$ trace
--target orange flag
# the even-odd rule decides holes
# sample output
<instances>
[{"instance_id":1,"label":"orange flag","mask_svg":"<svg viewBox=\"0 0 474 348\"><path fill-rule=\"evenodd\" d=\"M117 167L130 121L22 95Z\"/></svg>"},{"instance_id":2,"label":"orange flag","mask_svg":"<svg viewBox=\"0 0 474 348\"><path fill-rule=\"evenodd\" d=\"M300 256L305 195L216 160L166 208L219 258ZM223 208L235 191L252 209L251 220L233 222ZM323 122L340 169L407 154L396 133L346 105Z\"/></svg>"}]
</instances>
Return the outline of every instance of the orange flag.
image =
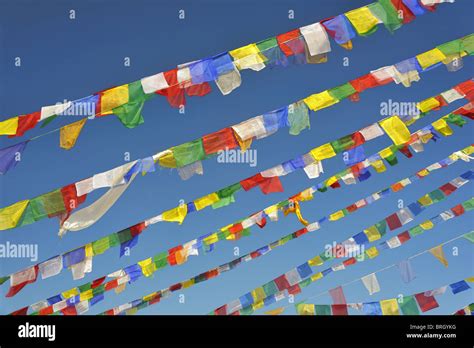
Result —
<instances>
[{"instance_id":1,"label":"orange flag","mask_svg":"<svg viewBox=\"0 0 474 348\"><path fill-rule=\"evenodd\" d=\"M81 120L65 126L60 129L60 147L68 150L75 146L77 140L83 127L87 120L87 118L84 118Z\"/></svg>"}]
</instances>

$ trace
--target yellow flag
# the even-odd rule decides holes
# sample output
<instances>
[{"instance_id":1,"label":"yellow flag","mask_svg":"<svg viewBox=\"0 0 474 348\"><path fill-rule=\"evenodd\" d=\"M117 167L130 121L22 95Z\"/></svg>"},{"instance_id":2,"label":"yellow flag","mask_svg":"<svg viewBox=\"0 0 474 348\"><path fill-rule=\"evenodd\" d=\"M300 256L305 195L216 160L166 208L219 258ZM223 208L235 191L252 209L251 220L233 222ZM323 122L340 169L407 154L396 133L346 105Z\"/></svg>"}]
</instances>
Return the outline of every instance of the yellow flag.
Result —
<instances>
[{"instance_id":1,"label":"yellow flag","mask_svg":"<svg viewBox=\"0 0 474 348\"><path fill-rule=\"evenodd\" d=\"M437 131L444 136L449 136L453 134L453 131L444 119L440 119L432 123L432 125L436 131Z\"/></svg>"},{"instance_id":2,"label":"yellow flag","mask_svg":"<svg viewBox=\"0 0 474 348\"><path fill-rule=\"evenodd\" d=\"M68 299L75 296L79 294L78 290L77 288L73 288L64 292L62 292L62 296L64 299Z\"/></svg>"},{"instance_id":3,"label":"yellow flag","mask_svg":"<svg viewBox=\"0 0 474 348\"><path fill-rule=\"evenodd\" d=\"M323 263L322 259L320 255L317 256L309 260L308 263L311 266L318 266L323 264Z\"/></svg>"},{"instance_id":4,"label":"yellow flag","mask_svg":"<svg viewBox=\"0 0 474 348\"><path fill-rule=\"evenodd\" d=\"M418 202L423 206L428 206L432 204L433 202L429 195L427 194L424 196L417 200L419 201Z\"/></svg>"},{"instance_id":5,"label":"yellow flag","mask_svg":"<svg viewBox=\"0 0 474 348\"><path fill-rule=\"evenodd\" d=\"M85 245L85 256L86 258L94 256L92 245L92 243L89 243Z\"/></svg>"},{"instance_id":6,"label":"yellow flag","mask_svg":"<svg viewBox=\"0 0 474 348\"><path fill-rule=\"evenodd\" d=\"M203 239L203 242L207 245L214 244L214 243L218 242L218 234L216 233L214 233Z\"/></svg>"},{"instance_id":7,"label":"yellow flag","mask_svg":"<svg viewBox=\"0 0 474 348\"><path fill-rule=\"evenodd\" d=\"M142 298L144 302L145 301L147 302L153 299L156 295L156 293L152 293L152 294L147 295Z\"/></svg>"},{"instance_id":8,"label":"yellow flag","mask_svg":"<svg viewBox=\"0 0 474 348\"><path fill-rule=\"evenodd\" d=\"M233 57L236 67L240 70L250 68L253 66L261 64L267 59L262 55L256 44L253 43L243 47L230 51L229 50L229 54Z\"/></svg>"},{"instance_id":9,"label":"yellow flag","mask_svg":"<svg viewBox=\"0 0 474 348\"><path fill-rule=\"evenodd\" d=\"M241 152L246 152L247 149L250 148L251 144L252 144L253 138L250 138L244 141L241 138L236 131L232 128L234 135L239 145Z\"/></svg>"},{"instance_id":10,"label":"yellow flag","mask_svg":"<svg viewBox=\"0 0 474 348\"><path fill-rule=\"evenodd\" d=\"M322 272L318 272L320 273L315 274L310 277L311 281L313 282L317 280L322 278L323 277Z\"/></svg>"},{"instance_id":11,"label":"yellow flag","mask_svg":"<svg viewBox=\"0 0 474 348\"><path fill-rule=\"evenodd\" d=\"M18 127L18 123L19 117L14 117L1 122L0 123L0 135L15 135Z\"/></svg>"},{"instance_id":12,"label":"yellow flag","mask_svg":"<svg viewBox=\"0 0 474 348\"><path fill-rule=\"evenodd\" d=\"M320 161L326 159L336 156L336 154L331 144L330 143L326 143L326 144L320 146L310 151L311 154L315 159Z\"/></svg>"},{"instance_id":13,"label":"yellow flag","mask_svg":"<svg viewBox=\"0 0 474 348\"><path fill-rule=\"evenodd\" d=\"M269 311L264 312L265 315L279 315L283 313L285 309L285 307L279 307L281 308L277 308Z\"/></svg>"},{"instance_id":14,"label":"yellow flag","mask_svg":"<svg viewBox=\"0 0 474 348\"><path fill-rule=\"evenodd\" d=\"M380 301L382 312L383 315L399 315L399 309L397 299L387 299L389 300L384 300Z\"/></svg>"},{"instance_id":15,"label":"yellow flag","mask_svg":"<svg viewBox=\"0 0 474 348\"><path fill-rule=\"evenodd\" d=\"M259 301L265 298L266 296L265 292L264 291L263 287L259 287L251 291L251 294L255 302Z\"/></svg>"},{"instance_id":16,"label":"yellow flag","mask_svg":"<svg viewBox=\"0 0 474 348\"><path fill-rule=\"evenodd\" d=\"M300 315L315 315L315 308L314 304L307 304L301 303L296 306L297 313Z\"/></svg>"},{"instance_id":17,"label":"yellow flag","mask_svg":"<svg viewBox=\"0 0 474 348\"><path fill-rule=\"evenodd\" d=\"M169 152L160 157L159 157L158 161L160 166L166 167L169 168L176 168L177 166L176 161L172 152Z\"/></svg>"},{"instance_id":18,"label":"yellow flag","mask_svg":"<svg viewBox=\"0 0 474 348\"><path fill-rule=\"evenodd\" d=\"M427 220L420 224L420 227L424 230L429 230L433 228L434 226L433 222L431 220Z\"/></svg>"},{"instance_id":19,"label":"yellow flag","mask_svg":"<svg viewBox=\"0 0 474 348\"><path fill-rule=\"evenodd\" d=\"M200 198L199 198L194 201L194 205L195 205L197 211L204 209L204 208L213 204L218 201L219 201L219 197L216 193L212 193Z\"/></svg>"},{"instance_id":20,"label":"yellow flag","mask_svg":"<svg viewBox=\"0 0 474 348\"><path fill-rule=\"evenodd\" d=\"M83 301L88 300L92 298L93 298L93 291L94 290L90 289L84 292L80 293L80 301Z\"/></svg>"},{"instance_id":21,"label":"yellow flag","mask_svg":"<svg viewBox=\"0 0 474 348\"><path fill-rule=\"evenodd\" d=\"M429 175L430 172L425 168L426 169L423 169L417 172L417 175L421 177L425 177L425 176Z\"/></svg>"},{"instance_id":22,"label":"yellow flag","mask_svg":"<svg viewBox=\"0 0 474 348\"><path fill-rule=\"evenodd\" d=\"M328 107L334 104L339 102L339 101L331 96L327 90L317 94L314 94L304 99L305 104L312 110L315 111Z\"/></svg>"},{"instance_id":23,"label":"yellow flag","mask_svg":"<svg viewBox=\"0 0 474 348\"><path fill-rule=\"evenodd\" d=\"M380 157L385 159L386 158L394 154L394 153L390 147L388 147L380 151L378 152L380 153L378 153Z\"/></svg>"},{"instance_id":24,"label":"yellow flag","mask_svg":"<svg viewBox=\"0 0 474 348\"><path fill-rule=\"evenodd\" d=\"M167 211L162 214L162 217L164 221L173 222L177 222L181 225L187 214L187 205L185 204L181 204L181 205L175 208L171 209Z\"/></svg>"},{"instance_id":25,"label":"yellow flag","mask_svg":"<svg viewBox=\"0 0 474 348\"><path fill-rule=\"evenodd\" d=\"M29 200L23 200L7 207L0 209L0 230L3 230L15 227L22 216L24 211L29 203Z\"/></svg>"},{"instance_id":26,"label":"yellow flag","mask_svg":"<svg viewBox=\"0 0 474 348\"><path fill-rule=\"evenodd\" d=\"M148 259L137 262L140 267L144 276L148 277L152 275L157 269L155 263L153 262L153 258L148 258Z\"/></svg>"},{"instance_id":27,"label":"yellow flag","mask_svg":"<svg viewBox=\"0 0 474 348\"><path fill-rule=\"evenodd\" d=\"M83 119L60 128L60 147L68 150L75 146L75 144L80 134L83 127L87 120L87 118L83 118Z\"/></svg>"},{"instance_id":28,"label":"yellow flag","mask_svg":"<svg viewBox=\"0 0 474 348\"><path fill-rule=\"evenodd\" d=\"M262 300L263 301L254 302L256 303L252 304L252 308L254 311L263 307L264 305L264 301Z\"/></svg>"},{"instance_id":29,"label":"yellow flag","mask_svg":"<svg viewBox=\"0 0 474 348\"><path fill-rule=\"evenodd\" d=\"M377 257L379 254L378 249L374 246L366 250L366 252L367 256L371 259Z\"/></svg>"},{"instance_id":30,"label":"yellow flag","mask_svg":"<svg viewBox=\"0 0 474 348\"><path fill-rule=\"evenodd\" d=\"M354 27L359 35L363 35L368 33L375 28L379 21L372 13L368 7L360 7L362 8L355 9L344 14L347 17Z\"/></svg>"},{"instance_id":31,"label":"yellow flag","mask_svg":"<svg viewBox=\"0 0 474 348\"><path fill-rule=\"evenodd\" d=\"M378 173L385 172L386 170L386 168L382 160L377 160L373 162L372 161L371 165L376 171Z\"/></svg>"},{"instance_id":32,"label":"yellow flag","mask_svg":"<svg viewBox=\"0 0 474 348\"><path fill-rule=\"evenodd\" d=\"M183 288L188 288L194 285L194 278L190 279L189 279L183 282L182 285Z\"/></svg>"},{"instance_id":33,"label":"yellow flag","mask_svg":"<svg viewBox=\"0 0 474 348\"><path fill-rule=\"evenodd\" d=\"M347 50L352 50L353 47L352 42L351 40L348 41L342 44L339 45Z\"/></svg>"},{"instance_id":34,"label":"yellow flag","mask_svg":"<svg viewBox=\"0 0 474 348\"><path fill-rule=\"evenodd\" d=\"M364 230L364 232L366 235L370 243L371 242L377 240L381 238L381 235L375 226L372 226Z\"/></svg>"},{"instance_id":35,"label":"yellow flag","mask_svg":"<svg viewBox=\"0 0 474 348\"><path fill-rule=\"evenodd\" d=\"M344 217L344 212L341 210L338 211L330 215L329 218L330 221L336 221Z\"/></svg>"},{"instance_id":36,"label":"yellow flag","mask_svg":"<svg viewBox=\"0 0 474 348\"><path fill-rule=\"evenodd\" d=\"M405 143L409 141L411 136L410 132L404 123L402 122L398 116L393 116L379 122L381 126L390 138L391 138L395 145L400 145Z\"/></svg>"},{"instance_id":37,"label":"yellow flag","mask_svg":"<svg viewBox=\"0 0 474 348\"><path fill-rule=\"evenodd\" d=\"M424 113L429 111L440 106L440 104L438 100L436 99L437 98L431 97L417 104L418 109L422 112Z\"/></svg>"},{"instance_id":38,"label":"yellow flag","mask_svg":"<svg viewBox=\"0 0 474 348\"><path fill-rule=\"evenodd\" d=\"M462 150L462 152L466 154L466 155L470 155L470 154L474 153L474 146L470 145L472 146L469 146Z\"/></svg>"},{"instance_id":39,"label":"yellow flag","mask_svg":"<svg viewBox=\"0 0 474 348\"><path fill-rule=\"evenodd\" d=\"M434 48L434 49L418 55L416 57L421 67L424 69L435 64L443 61L446 57L438 48Z\"/></svg>"},{"instance_id":40,"label":"yellow flag","mask_svg":"<svg viewBox=\"0 0 474 348\"><path fill-rule=\"evenodd\" d=\"M128 85L123 85L105 91L102 93L100 101L101 109L101 114L111 114L113 109L124 104L128 103L129 99L129 92Z\"/></svg>"},{"instance_id":41,"label":"yellow flag","mask_svg":"<svg viewBox=\"0 0 474 348\"><path fill-rule=\"evenodd\" d=\"M448 262L446 258L441 244L438 246L433 248L429 250L431 254L435 257L446 267L448 267Z\"/></svg>"}]
</instances>

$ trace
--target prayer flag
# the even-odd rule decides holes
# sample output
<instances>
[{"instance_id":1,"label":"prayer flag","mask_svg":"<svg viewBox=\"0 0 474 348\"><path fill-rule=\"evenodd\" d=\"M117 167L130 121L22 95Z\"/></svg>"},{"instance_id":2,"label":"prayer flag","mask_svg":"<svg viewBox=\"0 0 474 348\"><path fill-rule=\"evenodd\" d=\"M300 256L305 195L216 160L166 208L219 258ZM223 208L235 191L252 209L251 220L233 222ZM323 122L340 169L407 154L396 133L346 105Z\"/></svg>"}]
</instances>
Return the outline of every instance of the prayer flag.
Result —
<instances>
[{"instance_id":1,"label":"prayer flag","mask_svg":"<svg viewBox=\"0 0 474 348\"><path fill-rule=\"evenodd\" d=\"M372 13L367 6L366 6L347 12L344 15L347 17L354 27L359 35L363 35L363 36L371 34L376 31L379 20Z\"/></svg>"},{"instance_id":2,"label":"prayer flag","mask_svg":"<svg viewBox=\"0 0 474 348\"><path fill-rule=\"evenodd\" d=\"M438 246L433 248L428 251L435 257L446 267L448 267L448 262L446 258L442 247L444 246L440 245Z\"/></svg>"},{"instance_id":3,"label":"prayer flag","mask_svg":"<svg viewBox=\"0 0 474 348\"><path fill-rule=\"evenodd\" d=\"M362 281L364 285L368 291L370 295L372 295L380 291L380 286L379 284L376 276L375 273L371 273L373 274L370 274L361 278Z\"/></svg>"},{"instance_id":4,"label":"prayer flag","mask_svg":"<svg viewBox=\"0 0 474 348\"><path fill-rule=\"evenodd\" d=\"M75 146L75 144L81 132L81 131L87 120L87 118L83 118L83 119L60 128L60 147L68 150Z\"/></svg>"},{"instance_id":5,"label":"prayer flag","mask_svg":"<svg viewBox=\"0 0 474 348\"><path fill-rule=\"evenodd\" d=\"M22 153L26 147L29 141L25 141L2 149L0 149L0 174L5 174L10 170L14 168L21 159Z\"/></svg>"},{"instance_id":6,"label":"prayer flag","mask_svg":"<svg viewBox=\"0 0 474 348\"><path fill-rule=\"evenodd\" d=\"M384 130L390 138L391 138L395 145L400 145L405 143L409 141L411 136L410 132L403 122L402 122L398 116L393 116L381 121L380 120L380 125Z\"/></svg>"}]
</instances>

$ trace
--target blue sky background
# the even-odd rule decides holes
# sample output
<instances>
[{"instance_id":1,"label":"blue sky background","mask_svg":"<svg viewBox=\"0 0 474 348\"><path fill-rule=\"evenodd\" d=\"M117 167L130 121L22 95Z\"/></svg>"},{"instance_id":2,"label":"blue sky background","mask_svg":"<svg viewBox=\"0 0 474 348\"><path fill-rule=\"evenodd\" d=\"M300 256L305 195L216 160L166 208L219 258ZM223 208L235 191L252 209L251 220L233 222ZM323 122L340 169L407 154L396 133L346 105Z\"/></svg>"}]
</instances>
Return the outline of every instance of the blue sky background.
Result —
<instances>
[{"instance_id":1,"label":"blue sky background","mask_svg":"<svg viewBox=\"0 0 474 348\"><path fill-rule=\"evenodd\" d=\"M0 15L0 114L3 120L14 115L32 112L65 99L76 99L100 90L173 68L177 65L239 47L365 5L370 1L293 1L289 0L233 1L42 1L4 1ZM396 63L447 41L469 34L472 30L472 4L466 0L458 0L454 5L440 5L437 12L421 16L392 35L382 26L370 37L354 39L354 51L346 51L333 42L327 64L297 66L242 73L242 86L226 97L213 85L213 93L202 98L189 98L184 116L169 106L163 96L147 102L144 110L145 124L132 130L125 128L114 116L88 121L74 149L67 151L59 149L59 133L31 142L17 168L0 179L0 205L5 206L46 192L122 164L125 152L130 152L132 159L141 158L287 104L310 94L334 87L382 66ZM284 130L273 136L253 143L258 152L258 167L252 168L245 164L220 164L214 159L203 162L205 174L182 182L176 171L164 169L137 179L108 214L90 228L58 238L58 220L49 219L21 228L1 232L0 242L39 244L39 260L43 260L131 225L177 205L180 199L188 201L212 192L379 120L381 103L389 100L415 102L443 91L472 76L474 62L468 56L461 71L450 73L442 66L421 76L422 80L409 88L394 84L366 91L358 104L345 101L311 116L311 129L293 137ZM177 294L140 312L144 314L204 314L285 272L321 252L326 244L346 239L397 210L397 199L403 199L407 204L471 168L470 164L463 162L442 170L396 194L316 232L295 240L267 255L214 279L185 290L185 304L179 303ZM9 284L0 287L1 314L5 314L101 276L212 231L285 198L320 181L344 167L341 156L324 162L325 175L310 181L302 171L281 179L286 192L264 196L258 189L238 194L233 205L217 210L208 209L188 216L183 225L161 223L147 229L129 257L118 258L118 247L94 258L93 271L80 281L73 281L70 272L30 285L12 299L4 299ZM302 227L295 216L289 216L237 242L221 242L211 254L192 258L186 264L158 271L153 278L141 279L119 294L108 292L105 300L91 309L91 315L186 279L234 258L233 248L238 246L242 255ZM426 150L410 160L399 155L400 164L362 183L316 195L314 200L302 205L304 217L312 221L346 206L468 145L472 138L472 124L461 129L456 126L454 136L427 145ZM424 291L474 275L472 246L465 240L460 240L444 248L450 264L447 269L430 255L421 256L412 262L418 277L409 284L403 284L396 268L377 275L383 291L370 297L360 281L344 289L348 302L371 301ZM397 249L385 252L378 258L336 273L306 288L299 300L353 280L471 230L474 226L472 216L466 215L439 226ZM449 291L438 299L441 306L429 314L449 314L473 301L473 291L452 295ZM445 201L426 210L408 228L472 196L472 183ZM28 259L1 259L0 274L5 275L31 265ZM423 119L409 129L416 130L463 104L462 100ZM365 145L366 154L371 154L390 144L389 138L380 138ZM30 137L73 121L66 117L45 128L26 133ZM16 143L17 139L1 138L0 147ZM178 20L178 9L186 10L186 20ZM317 299L316 303L331 303L328 295ZM14 57L21 57L22 67L14 67ZM131 67L123 67L124 57L131 57ZM69 20L69 9L76 10L76 20ZM287 14L290 9L295 11L295 20L289 20ZM452 256L453 246L459 247L459 256ZM351 61L348 67L341 65L345 56Z\"/></svg>"}]
</instances>

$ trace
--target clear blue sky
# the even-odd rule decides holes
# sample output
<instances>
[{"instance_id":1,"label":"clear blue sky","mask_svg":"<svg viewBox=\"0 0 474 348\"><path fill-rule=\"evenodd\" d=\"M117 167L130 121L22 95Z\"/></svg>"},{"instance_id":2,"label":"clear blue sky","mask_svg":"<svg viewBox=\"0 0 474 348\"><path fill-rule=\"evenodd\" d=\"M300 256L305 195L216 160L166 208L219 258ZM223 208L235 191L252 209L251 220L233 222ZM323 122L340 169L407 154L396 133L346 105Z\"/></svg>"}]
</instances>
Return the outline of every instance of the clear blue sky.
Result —
<instances>
[{"instance_id":1,"label":"clear blue sky","mask_svg":"<svg viewBox=\"0 0 474 348\"><path fill-rule=\"evenodd\" d=\"M86 96L94 92L172 68L178 64L206 57L275 35L369 3L365 1L292 1L288 0L236 1L42 1L3 1L0 16L0 114L4 118L38 110L41 106ZM244 71L242 86L226 97L213 85L213 93L203 98L189 98L184 116L168 106L163 96L147 102L144 110L145 124L133 130L126 129L114 116L89 121L75 148L69 151L59 149L58 133L31 143L24 155L24 162L0 180L0 207L35 196L122 164L125 151L133 158L141 158L276 108L313 93L339 85L379 67L395 63L447 41L469 34L472 30L472 4L466 0L458 0L455 4L440 6L437 12L420 17L391 36L382 25L373 36L354 39L354 51L347 51L334 44L327 64L295 66L258 72ZM408 88L396 84L363 92L359 104L346 101L311 116L312 128L295 137L285 131L254 143L259 155L256 169L244 164L220 164L213 160L204 161L205 175L182 182L175 171L164 169L137 179L107 215L91 228L66 235L62 240L57 237L58 221L48 219L26 227L1 232L0 242L39 244L39 260L43 260L121 229L177 205L180 199L188 201L214 191L378 120L381 103L388 100L415 102L438 93L472 76L474 61L467 57L462 70L451 74L443 66L423 75L421 81ZM408 203L472 167L462 162L450 167L341 221L327 225L320 231L301 238L229 273L184 291L185 304L180 304L176 293L161 303L143 310L141 314L203 314L268 281L319 253L326 244L346 239L397 209L397 200L401 198ZM118 248L94 259L93 272L80 281L73 282L70 272L28 286L12 299L4 299L9 284L0 287L1 314L7 313L98 277L219 228L308 187L343 168L342 157L324 162L326 176L310 181L302 171L281 179L286 192L265 196L257 190L236 195L237 202L226 208L189 215L183 225L157 224L146 231L129 257L118 258ZM238 246L243 254L300 228L297 218L291 215L236 243L223 241L211 254L192 258L185 265L159 270L152 279L140 280L118 295L112 292L89 312L93 314L173 284L232 259L234 246ZM426 146L426 151L409 160L399 156L399 165L362 183L316 195L313 201L303 204L304 218L314 220L335 211L468 145L472 138L472 124L456 129L454 136ZM361 283L344 288L348 302L361 302L414 293L456 281L474 275L472 246L463 240L450 245L446 252L450 263L448 270L428 254L413 261L418 278L406 286L395 269L379 275L382 292L370 297ZM330 289L471 230L474 226L472 216L467 215L443 225L396 250L386 252L377 259L335 274L307 288L298 299ZM441 307L429 313L448 314L473 301L473 291L438 297ZM471 185L426 211L407 228L472 196L473 190ZM4 275L28 266L31 261L24 259L1 259L0 274ZM418 129L461 105L462 100L416 123L410 130ZM387 137L366 144L366 153L371 154L389 144ZM46 129L34 130L27 135L37 135L71 120L57 120ZM15 139L1 138L0 147L16 143ZM186 20L178 20L178 9L186 10ZM69 9L76 10L76 20L68 19ZM14 67L14 57L21 57L22 67ZM131 57L131 67L123 67L124 57ZM290 9L295 10L295 19L289 21L287 14ZM451 256L452 246L459 247L459 256ZM345 56L351 61L348 67L341 65ZM317 303L329 303L329 296L324 296Z\"/></svg>"}]
</instances>

